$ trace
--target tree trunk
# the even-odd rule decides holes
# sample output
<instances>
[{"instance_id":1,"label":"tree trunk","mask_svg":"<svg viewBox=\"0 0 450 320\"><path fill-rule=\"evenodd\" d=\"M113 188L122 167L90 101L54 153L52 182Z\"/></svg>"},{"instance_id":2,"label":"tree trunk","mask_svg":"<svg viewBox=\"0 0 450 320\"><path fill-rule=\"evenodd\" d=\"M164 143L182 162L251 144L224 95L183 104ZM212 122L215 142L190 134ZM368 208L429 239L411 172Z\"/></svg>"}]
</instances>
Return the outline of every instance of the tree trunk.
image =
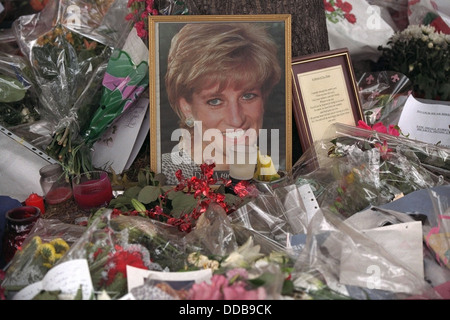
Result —
<instances>
[{"instance_id":1,"label":"tree trunk","mask_svg":"<svg viewBox=\"0 0 450 320\"><path fill-rule=\"evenodd\" d=\"M328 37L324 9L323 0L222 0L191 0L186 2L191 14L212 15L253 14L292 14L292 56L295 57L329 50Z\"/></svg>"},{"instance_id":2,"label":"tree trunk","mask_svg":"<svg viewBox=\"0 0 450 320\"><path fill-rule=\"evenodd\" d=\"M321 52L329 50L328 36L323 0L187 0L186 3L190 14L207 15L257 14L291 14L291 42L292 58L314 53ZM299 159L303 152L301 148L297 127L292 114L292 163L294 164Z\"/></svg>"}]
</instances>

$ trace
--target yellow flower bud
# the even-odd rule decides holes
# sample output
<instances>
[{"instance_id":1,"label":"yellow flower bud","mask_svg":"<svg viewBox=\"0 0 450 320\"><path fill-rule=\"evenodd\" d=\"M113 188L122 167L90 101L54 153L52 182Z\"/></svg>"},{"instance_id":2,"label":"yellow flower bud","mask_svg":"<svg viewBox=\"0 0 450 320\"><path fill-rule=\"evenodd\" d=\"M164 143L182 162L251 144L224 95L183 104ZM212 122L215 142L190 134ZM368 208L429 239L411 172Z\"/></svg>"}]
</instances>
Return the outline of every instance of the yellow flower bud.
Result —
<instances>
[{"instance_id":1,"label":"yellow flower bud","mask_svg":"<svg viewBox=\"0 0 450 320\"><path fill-rule=\"evenodd\" d=\"M54 246L56 252L60 254L62 254L66 252L69 248L69 246L65 240L61 238L57 238L50 241L50 244Z\"/></svg>"},{"instance_id":2,"label":"yellow flower bud","mask_svg":"<svg viewBox=\"0 0 450 320\"><path fill-rule=\"evenodd\" d=\"M42 257L50 263L53 264L55 261L55 253L56 255L55 248L49 243L44 243L46 244L42 244L39 248L39 251Z\"/></svg>"}]
</instances>

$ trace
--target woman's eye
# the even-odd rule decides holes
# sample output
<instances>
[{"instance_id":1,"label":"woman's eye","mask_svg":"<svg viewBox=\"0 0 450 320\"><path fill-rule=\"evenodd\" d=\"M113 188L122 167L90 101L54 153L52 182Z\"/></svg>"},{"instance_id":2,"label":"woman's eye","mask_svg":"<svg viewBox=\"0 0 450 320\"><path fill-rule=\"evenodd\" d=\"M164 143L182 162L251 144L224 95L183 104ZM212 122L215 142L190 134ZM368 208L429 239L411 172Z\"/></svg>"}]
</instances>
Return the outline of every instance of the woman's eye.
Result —
<instances>
[{"instance_id":1,"label":"woman's eye","mask_svg":"<svg viewBox=\"0 0 450 320\"><path fill-rule=\"evenodd\" d=\"M216 99L211 99L207 101L207 104L213 106L217 106L221 105L222 101L221 99L215 98Z\"/></svg>"},{"instance_id":2,"label":"woman's eye","mask_svg":"<svg viewBox=\"0 0 450 320\"><path fill-rule=\"evenodd\" d=\"M247 93L245 94L241 97L245 100L250 100L256 97L257 95L253 93Z\"/></svg>"}]
</instances>

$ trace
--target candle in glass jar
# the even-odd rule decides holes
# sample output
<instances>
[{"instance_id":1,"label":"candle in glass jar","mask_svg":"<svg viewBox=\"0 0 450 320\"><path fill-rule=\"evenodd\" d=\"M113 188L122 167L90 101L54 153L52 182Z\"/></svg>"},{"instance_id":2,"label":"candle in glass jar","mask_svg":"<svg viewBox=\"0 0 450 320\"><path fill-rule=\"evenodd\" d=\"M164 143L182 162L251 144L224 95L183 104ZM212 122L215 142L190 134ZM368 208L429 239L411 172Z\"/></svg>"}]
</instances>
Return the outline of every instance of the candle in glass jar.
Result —
<instances>
[{"instance_id":1,"label":"candle in glass jar","mask_svg":"<svg viewBox=\"0 0 450 320\"><path fill-rule=\"evenodd\" d=\"M257 159L257 149L255 146L243 145L236 145L231 148L232 155L232 159L229 163L229 171L230 177L239 180L248 180L252 179L255 171Z\"/></svg>"},{"instance_id":2,"label":"candle in glass jar","mask_svg":"<svg viewBox=\"0 0 450 320\"><path fill-rule=\"evenodd\" d=\"M20 206L22 207L13 208L6 212L5 217L5 233L3 239L3 251L6 264L12 260L17 250L20 250L23 243L32 229L35 223L40 217L41 212L39 208L35 206Z\"/></svg>"}]
</instances>

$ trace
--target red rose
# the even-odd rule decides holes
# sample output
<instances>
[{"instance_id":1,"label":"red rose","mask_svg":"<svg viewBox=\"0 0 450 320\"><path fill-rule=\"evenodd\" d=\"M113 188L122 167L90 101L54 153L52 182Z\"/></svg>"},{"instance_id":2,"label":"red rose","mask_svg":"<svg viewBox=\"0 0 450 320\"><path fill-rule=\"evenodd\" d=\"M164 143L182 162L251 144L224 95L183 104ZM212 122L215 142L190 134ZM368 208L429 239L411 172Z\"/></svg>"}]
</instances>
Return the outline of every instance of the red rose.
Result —
<instances>
[{"instance_id":1,"label":"red rose","mask_svg":"<svg viewBox=\"0 0 450 320\"><path fill-rule=\"evenodd\" d=\"M353 14L345 14L344 16L347 20L348 21L353 24L356 23L356 16Z\"/></svg>"}]
</instances>

